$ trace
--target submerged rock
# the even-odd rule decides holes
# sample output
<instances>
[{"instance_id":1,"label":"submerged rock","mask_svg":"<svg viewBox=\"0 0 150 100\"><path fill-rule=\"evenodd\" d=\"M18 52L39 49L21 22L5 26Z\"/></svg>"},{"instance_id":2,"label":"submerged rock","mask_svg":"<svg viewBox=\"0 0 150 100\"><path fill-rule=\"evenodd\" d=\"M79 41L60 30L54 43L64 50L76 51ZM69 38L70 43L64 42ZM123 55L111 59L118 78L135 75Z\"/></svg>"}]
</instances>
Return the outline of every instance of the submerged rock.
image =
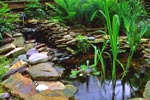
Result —
<instances>
[{"instance_id":1,"label":"submerged rock","mask_svg":"<svg viewBox=\"0 0 150 100\"><path fill-rule=\"evenodd\" d=\"M41 63L36 65L35 65L29 68L28 72L33 79L36 80L40 80L38 81L42 80L41 81L53 80L57 80L60 76L57 72L53 67L53 64L47 63Z\"/></svg>"},{"instance_id":2,"label":"submerged rock","mask_svg":"<svg viewBox=\"0 0 150 100\"><path fill-rule=\"evenodd\" d=\"M21 99L25 99L36 94L37 93L35 89L36 86L35 85L32 81L31 79L25 77L18 73L17 73L13 75L9 78L1 83L3 87L10 90L12 96L15 96L20 98Z\"/></svg>"}]
</instances>

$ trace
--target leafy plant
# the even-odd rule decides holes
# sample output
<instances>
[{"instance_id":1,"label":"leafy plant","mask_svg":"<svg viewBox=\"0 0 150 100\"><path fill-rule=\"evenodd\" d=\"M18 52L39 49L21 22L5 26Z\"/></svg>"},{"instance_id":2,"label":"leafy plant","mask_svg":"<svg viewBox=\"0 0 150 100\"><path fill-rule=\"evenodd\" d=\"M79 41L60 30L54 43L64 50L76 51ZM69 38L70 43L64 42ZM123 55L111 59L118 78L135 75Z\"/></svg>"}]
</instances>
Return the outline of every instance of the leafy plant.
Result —
<instances>
[{"instance_id":1,"label":"leafy plant","mask_svg":"<svg viewBox=\"0 0 150 100\"><path fill-rule=\"evenodd\" d=\"M125 29L126 29L126 32L129 46L130 46L129 56L128 57L125 71L123 77L126 76L126 72L127 73L130 66L130 63L133 57L134 53L135 52L137 47L139 44L142 37L145 33L147 29L147 26L143 24L139 28L139 23L141 22L143 14L144 16L145 14L145 12L143 7L141 3L137 0L131 0L127 2L121 1L120 6L120 15L123 21Z\"/></svg>"},{"instance_id":2,"label":"leafy plant","mask_svg":"<svg viewBox=\"0 0 150 100\"><path fill-rule=\"evenodd\" d=\"M90 46L90 42L89 44L87 37L80 35L79 34L76 38L77 42L77 51L80 53L85 53L89 50Z\"/></svg>"},{"instance_id":3,"label":"leafy plant","mask_svg":"<svg viewBox=\"0 0 150 100\"><path fill-rule=\"evenodd\" d=\"M6 58L7 57L1 56L0 59L0 81L4 73L5 74L8 70L8 68L3 67L9 63L11 61Z\"/></svg>"},{"instance_id":4,"label":"leafy plant","mask_svg":"<svg viewBox=\"0 0 150 100\"><path fill-rule=\"evenodd\" d=\"M10 13L10 9L9 9L7 4L5 4L2 2L0 2L1 9L0 10L0 42L3 38L2 33L5 32L9 32L10 30L15 28L13 24L14 22L18 22L19 21L19 17L18 14L14 14Z\"/></svg>"},{"instance_id":5,"label":"leafy plant","mask_svg":"<svg viewBox=\"0 0 150 100\"><path fill-rule=\"evenodd\" d=\"M103 23L102 15L96 16L95 15L92 22L90 19L93 13L94 12L98 10L102 10L103 11L102 1L104 0L54 0L56 4L56 6L54 6L50 4L50 6L48 3L46 4L56 12L55 14L56 16L52 18L61 20L65 20L63 21L70 25L79 24L85 25L88 26L93 26L100 25L100 22ZM116 4L117 0L107 0L107 4L108 2L110 9L111 7L111 11L112 13L114 9L112 8L116 7L113 5ZM100 21L97 21L98 20Z\"/></svg>"},{"instance_id":6,"label":"leafy plant","mask_svg":"<svg viewBox=\"0 0 150 100\"><path fill-rule=\"evenodd\" d=\"M26 6L25 11L25 12L29 18L35 18L39 19L40 18L44 18L45 16L45 12L42 8L42 6L39 1L40 0L30 0Z\"/></svg>"}]
</instances>

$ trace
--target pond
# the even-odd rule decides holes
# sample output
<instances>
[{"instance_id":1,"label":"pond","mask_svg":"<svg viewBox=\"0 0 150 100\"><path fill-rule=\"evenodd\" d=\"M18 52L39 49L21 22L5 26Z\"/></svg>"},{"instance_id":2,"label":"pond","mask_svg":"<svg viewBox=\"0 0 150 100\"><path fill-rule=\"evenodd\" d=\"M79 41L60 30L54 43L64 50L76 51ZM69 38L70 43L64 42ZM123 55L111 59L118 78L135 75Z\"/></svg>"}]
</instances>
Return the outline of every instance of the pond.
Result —
<instances>
[{"instance_id":1,"label":"pond","mask_svg":"<svg viewBox=\"0 0 150 100\"><path fill-rule=\"evenodd\" d=\"M143 93L145 88L145 86L148 80L150 80L150 67L149 69L147 65L146 67L146 63L143 58L137 58L136 55L132 61L131 66L127 76L124 79L124 80L117 79L115 84L112 84L112 82L110 79L111 75L110 68L110 62L107 58L106 61L108 67L107 68L107 75L105 80L101 79L100 76L92 76L76 79L71 80L72 84L76 86L78 88L78 92L75 94L75 98L78 100L127 100L131 98L138 98L143 97ZM69 64L67 66L71 65L69 66L71 67L80 64L86 60L92 58L92 55L89 53L86 55L74 58L72 59L74 60L68 59L69 61L67 62L66 60L65 64ZM124 61L126 57L125 56L119 61L123 62ZM120 69L118 69L117 76L119 76L121 72L120 73ZM72 61L72 65L71 63Z\"/></svg>"}]
</instances>

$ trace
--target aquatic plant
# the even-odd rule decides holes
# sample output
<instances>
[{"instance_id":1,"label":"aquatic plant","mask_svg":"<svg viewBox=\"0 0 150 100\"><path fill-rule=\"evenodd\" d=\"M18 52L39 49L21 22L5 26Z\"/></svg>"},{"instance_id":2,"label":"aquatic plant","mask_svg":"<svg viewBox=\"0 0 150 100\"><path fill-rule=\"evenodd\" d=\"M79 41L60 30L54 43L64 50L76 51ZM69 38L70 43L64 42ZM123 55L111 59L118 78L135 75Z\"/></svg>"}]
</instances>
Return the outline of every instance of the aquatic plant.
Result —
<instances>
[{"instance_id":1,"label":"aquatic plant","mask_svg":"<svg viewBox=\"0 0 150 100\"><path fill-rule=\"evenodd\" d=\"M40 0L30 0L26 6L24 10L25 10L25 15L26 13L28 17L31 18L37 18L37 19L41 18L45 18L45 12L42 8L42 6L39 1Z\"/></svg>"},{"instance_id":2,"label":"aquatic plant","mask_svg":"<svg viewBox=\"0 0 150 100\"><path fill-rule=\"evenodd\" d=\"M134 53L135 52L137 47L139 44L142 37L145 33L147 29L147 26L143 24L141 25L144 25L139 27L139 23L141 22L142 18L142 17L145 13L144 9L141 3L137 0L131 0L127 2L121 1L120 4L120 17L122 18L126 31L128 43L130 47L129 55L127 61L126 67L122 78L127 75L125 74L127 73L130 66L131 61L133 57Z\"/></svg>"}]
</instances>

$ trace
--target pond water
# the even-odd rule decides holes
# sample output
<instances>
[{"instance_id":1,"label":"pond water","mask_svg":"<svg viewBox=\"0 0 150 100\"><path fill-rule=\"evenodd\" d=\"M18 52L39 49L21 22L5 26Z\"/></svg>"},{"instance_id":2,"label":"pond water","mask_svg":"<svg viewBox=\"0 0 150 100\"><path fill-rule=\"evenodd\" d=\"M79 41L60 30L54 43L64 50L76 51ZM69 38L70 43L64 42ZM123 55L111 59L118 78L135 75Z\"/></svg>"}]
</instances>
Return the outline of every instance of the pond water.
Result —
<instances>
[{"instance_id":1,"label":"pond water","mask_svg":"<svg viewBox=\"0 0 150 100\"><path fill-rule=\"evenodd\" d=\"M76 93L74 97L78 100L129 100L130 98L134 98L143 97L143 93L145 88L145 86L148 80L150 80L150 68L146 65L146 61L145 63L142 57L142 60L139 56L139 58L136 58L136 57L132 60L130 69L127 76L126 76L124 80L116 80L116 84L114 85L111 80L109 80L111 76L110 66L110 63L107 63L106 65L108 72L107 70L107 75L105 80L101 80L100 76L92 76L81 78L77 80L72 81L72 84L76 86L78 88L78 92ZM73 60L67 61L69 62L67 66L69 67L77 65L78 66L83 62L86 62L87 59L90 59L91 55L90 56L84 55L84 56ZM121 73L120 70L121 69L117 70L117 75L118 77ZM123 57L124 58L119 60L121 61L125 61L127 57ZM84 61L83 61L83 57L85 58ZM107 62L109 61L108 59ZM115 89L114 87L115 85Z\"/></svg>"}]
</instances>

